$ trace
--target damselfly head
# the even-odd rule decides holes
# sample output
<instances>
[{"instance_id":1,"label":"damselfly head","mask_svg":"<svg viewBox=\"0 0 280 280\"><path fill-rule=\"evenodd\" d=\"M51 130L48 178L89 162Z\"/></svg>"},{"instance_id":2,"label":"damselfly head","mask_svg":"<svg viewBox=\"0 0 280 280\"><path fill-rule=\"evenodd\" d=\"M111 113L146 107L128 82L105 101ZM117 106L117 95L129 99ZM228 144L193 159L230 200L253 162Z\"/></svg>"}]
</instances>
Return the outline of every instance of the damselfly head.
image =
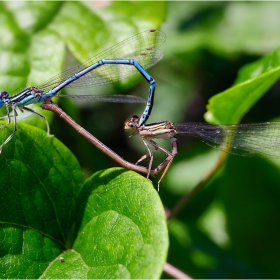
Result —
<instances>
[{"instance_id":1,"label":"damselfly head","mask_svg":"<svg viewBox=\"0 0 280 280\"><path fill-rule=\"evenodd\" d=\"M135 132L137 127L138 127L139 121L139 117L135 115L132 116L125 122L124 127L125 131L131 132Z\"/></svg>"},{"instance_id":2,"label":"damselfly head","mask_svg":"<svg viewBox=\"0 0 280 280\"><path fill-rule=\"evenodd\" d=\"M9 96L9 93L6 91L1 91L0 96L0 108L1 108L6 100Z\"/></svg>"}]
</instances>

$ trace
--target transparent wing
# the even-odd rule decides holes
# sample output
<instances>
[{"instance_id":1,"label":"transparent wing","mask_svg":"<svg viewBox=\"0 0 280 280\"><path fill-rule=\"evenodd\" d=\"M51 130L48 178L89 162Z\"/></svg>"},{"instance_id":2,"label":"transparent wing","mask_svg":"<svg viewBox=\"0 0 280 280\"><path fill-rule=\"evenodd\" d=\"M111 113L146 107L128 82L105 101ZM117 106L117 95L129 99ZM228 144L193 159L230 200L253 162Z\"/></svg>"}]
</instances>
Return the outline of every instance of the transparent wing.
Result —
<instances>
[{"instance_id":1,"label":"transparent wing","mask_svg":"<svg viewBox=\"0 0 280 280\"><path fill-rule=\"evenodd\" d=\"M103 59L135 59L144 69L148 69L162 59L163 55L162 51L157 48L163 44L166 39L166 35L160 30L149 30L131 37L123 41L100 53L76 67L67 70L53 77L40 86L38 88L46 92L64 81L71 76L99 61ZM102 85L118 81L139 73L135 67L128 65L112 64L110 65L103 65L95 69L69 85L66 87L89 87Z\"/></svg>"},{"instance_id":2,"label":"transparent wing","mask_svg":"<svg viewBox=\"0 0 280 280\"><path fill-rule=\"evenodd\" d=\"M59 97L73 99L88 100L102 102L121 103L146 103L146 100L140 97L135 96L131 95L64 95L60 94Z\"/></svg>"},{"instance_id":3,"label":"transparent wing","mask_svg":"<svg viewBox=\"0 0 280 280\"><path fill-rule=\"evenodd\" d=\"M219 126L201 123L194 123L176 124L177 134L181 134L199 138L201 141L214 148L225 152L241 156L248 157L280 158L280 122L269 122L265 123L242 124L236 125L223 125Z\"/></svg>"}]
</instances>

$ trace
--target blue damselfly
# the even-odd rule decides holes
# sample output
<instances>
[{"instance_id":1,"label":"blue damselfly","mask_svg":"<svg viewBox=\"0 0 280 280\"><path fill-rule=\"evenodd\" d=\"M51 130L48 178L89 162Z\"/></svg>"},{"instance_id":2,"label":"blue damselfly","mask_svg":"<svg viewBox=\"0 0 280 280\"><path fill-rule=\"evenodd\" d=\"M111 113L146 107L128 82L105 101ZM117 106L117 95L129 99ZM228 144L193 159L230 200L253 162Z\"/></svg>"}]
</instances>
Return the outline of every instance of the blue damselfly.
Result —
<instances>
[{"instance_id":1,"label":"blue damselfly","mask_svg":"<svg viewBox=\"0 0 280 280\"><path fill-rule=\"evenodd\" d=\"M25 106L32 104L45 101L57 95L59 91L66 87L86 87L102 85L106 84L127 78L139 72L147 81L150 85L148 100L145 108L140 120L140 124L144 125L150 114L153 106L154 94L156 85L155 81L145 70L157 63L163 56L163 52L157 48L164 43L166 38L165 34L158 30L149 30L131 37L106 50L86 61L82 64L78 66L65 71L53 77L40 86L33 86L25 89L11 97L7 91L1 91L0 96L0 109L5 103L7 114L8 123L1 126L2 128L10 124L11 120L10 111L10 107L12 112L14 123L14 131L0 146L0 154L3 146L9 142L16 132L17 128L17 113L16 108L23 112L24 110L43 118L46 122L49 135L49 126L45 117ZM138 98L133 98L125 96L108 96L105 101L124 102L143 102ZM69 98L95 99L95 97L76 95ZM97 100L102 101L102 97L98 97Z\"/></svg>"}]
</instances>

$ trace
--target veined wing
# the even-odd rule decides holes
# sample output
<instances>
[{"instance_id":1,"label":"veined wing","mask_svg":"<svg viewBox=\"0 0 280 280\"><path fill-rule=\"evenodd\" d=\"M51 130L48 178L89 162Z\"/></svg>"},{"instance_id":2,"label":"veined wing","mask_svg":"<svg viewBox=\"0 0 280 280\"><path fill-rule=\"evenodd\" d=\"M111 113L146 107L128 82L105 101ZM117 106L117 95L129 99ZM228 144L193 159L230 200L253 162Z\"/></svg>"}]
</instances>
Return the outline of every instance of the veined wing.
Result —
<instances>
[{"instance_id":1,"label":"veined wing","mask_svg":"<svg viewBox=\"0 0 280 280\"><path fill-rule=\"evenodd\" d=\"M176 124L177 134L181 134L199 138L201 141L214 148L225 152L241 156L248 157L280 158L280 122L267 122L265 123L239 124L237 125L212 125L204 123L194 123Z\"/></svg>"},{"instance_id":2,"label":"veined wing","mask_svg":"<svg viewBox=\"0 0 280 280\"><path fill-rule=\"evenodd\" d=\"M146 100L140 97L131 95L66 95L60 94L59 97L73 99L88 100L101 102L120 103L146 103Z\"/></svg>"},{"instance_id":3,"label":"veined wing","mask_svg":"<svg viewBox=\"0 0 280 280\"><path fill-rule=\"evenodd\" d=\"M166 35L160 30L148 30L131 37L123 41L100 53L76 67L67 70L53 77L40 86L38 88L46 92L63 82L68 78L86 68L103 59L132 59L137 61L144 69L148 69L162 59L163 55L162 51L157 48L163 44L166 39ZM122 80L139 73L135 67L130 65L112 64L107 64L99 67L88 73L82 77L66 86L69 87L90 87L102 85Z\"/></svg>"}]
</instances>

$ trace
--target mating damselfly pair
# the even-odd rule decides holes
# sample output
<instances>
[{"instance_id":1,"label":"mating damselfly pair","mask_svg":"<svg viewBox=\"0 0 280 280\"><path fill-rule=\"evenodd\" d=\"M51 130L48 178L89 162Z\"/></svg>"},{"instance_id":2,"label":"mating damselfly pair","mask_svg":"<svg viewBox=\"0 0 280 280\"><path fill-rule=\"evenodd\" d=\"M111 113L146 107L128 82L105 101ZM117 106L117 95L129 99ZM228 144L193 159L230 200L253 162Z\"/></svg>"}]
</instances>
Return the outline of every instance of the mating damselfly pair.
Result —
<instances>
[{"instance_id":1,"label":"mating damselfly pair","mask_svg":"<svg viewBox=\"0 0 280 280\"><path fill-rule=\"evenodd\" d=\"M141 118L134 116L126 122L125 129L134 131L133 135L140 134L149 153L141 157L137 164L150 155L151 160L148 168L137 169L135 165L123 165L128 168L147 173L148 177L152 168L153 152L147 144L151 144L155 149L159 149L167 155L166 159L151 174L157 174L159 170L165 169L159 181L162 180L178 151L176 133L196 137L212 147L226 152L243 156L276 158L280 157L279 149L280 145L279 133L280 129L280 123L266 123L214 126L203 123L174 124L168 121L150 124L146 124L153 107L156 82L145 70L157 63L163 56L162 51L158 49L164 42L166 38L165 34L158 30L148 30L125 40L97 55L77 67L68 70L50 79L39 87L29 87L10 98L8 91L2 91L0 95L0 107L6 105L8 123L0 127L2 128L11 123L10 107L14 122L14 131L0 146L0 153L3 146L9 142L16 132L17 128L17 108L27 111L45 119L49 134L49 126L44 116L25 106L35 103L50 101L50 99L58 94L60 90L66 87L85 87L101 85L127 78L139 72L147 80L150 85L147 103ZM60 95L62 97L114 102L135 103L147 102L139 97L120 95L103 96L85 95ZM154 142L154 138L168 139L171 143L171 153ZM106 151L116 159L116 155L98 140L96 144L102 151Z\"/></svg>"}]
</instances>

